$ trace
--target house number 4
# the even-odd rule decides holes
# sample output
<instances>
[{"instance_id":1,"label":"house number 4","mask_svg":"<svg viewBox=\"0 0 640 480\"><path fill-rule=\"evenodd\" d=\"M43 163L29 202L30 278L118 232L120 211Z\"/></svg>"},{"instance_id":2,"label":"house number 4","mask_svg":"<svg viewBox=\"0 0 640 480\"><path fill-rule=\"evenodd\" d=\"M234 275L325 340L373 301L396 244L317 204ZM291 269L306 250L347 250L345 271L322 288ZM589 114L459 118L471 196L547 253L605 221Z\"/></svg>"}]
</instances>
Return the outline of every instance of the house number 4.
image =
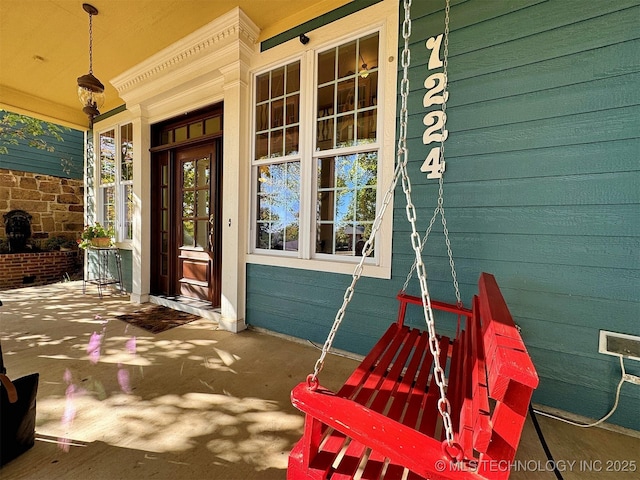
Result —
<instances>
[{"instance_id":1,"label":"house number 4","mask_svg":"<svg viewBox=\"0 0 640 480\"><path fill-rule=\"evenodd\" d=\"M423 144L427 145L444 142L448 136L448 132L445 127L446 123L446 113L440 109L428 112L424 117L423 122L426 128L423 134ZM424 82L424 86L427 90L423 99L423 107L427 108L434 105L444 105L448 98L446 73L440 72L429 75ZM441 178L444 171L444 162L441 158L441 146L434 146L430 150L420 170L427 174L428 179ZM431 51L428 64L428 71L442 67L443 63L440 57L440 50L443 34L429 38L426 42L426 48Z\"/></svg>"}]
</instances>

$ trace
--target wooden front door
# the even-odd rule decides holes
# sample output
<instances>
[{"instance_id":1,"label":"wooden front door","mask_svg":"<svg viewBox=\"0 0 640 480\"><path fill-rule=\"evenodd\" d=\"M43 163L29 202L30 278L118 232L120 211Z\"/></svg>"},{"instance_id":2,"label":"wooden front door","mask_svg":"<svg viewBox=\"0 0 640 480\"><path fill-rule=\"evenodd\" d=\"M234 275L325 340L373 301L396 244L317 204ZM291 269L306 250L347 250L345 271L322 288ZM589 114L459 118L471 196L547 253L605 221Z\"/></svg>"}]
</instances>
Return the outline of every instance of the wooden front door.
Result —
<instances>
[{"instance_id":1,"label":"wooden front door","mask_svg":"<svg viewBox=\"0 0 640 480\"><path fill-rule=\"evenodd\" d=\"M214 307L220 306L221 285L220 250L220 235L221 137L199 143L154 153L152 163L152 239L152 293L173 296L180 296L207 302Z\"/></svg>"}]
</instances>

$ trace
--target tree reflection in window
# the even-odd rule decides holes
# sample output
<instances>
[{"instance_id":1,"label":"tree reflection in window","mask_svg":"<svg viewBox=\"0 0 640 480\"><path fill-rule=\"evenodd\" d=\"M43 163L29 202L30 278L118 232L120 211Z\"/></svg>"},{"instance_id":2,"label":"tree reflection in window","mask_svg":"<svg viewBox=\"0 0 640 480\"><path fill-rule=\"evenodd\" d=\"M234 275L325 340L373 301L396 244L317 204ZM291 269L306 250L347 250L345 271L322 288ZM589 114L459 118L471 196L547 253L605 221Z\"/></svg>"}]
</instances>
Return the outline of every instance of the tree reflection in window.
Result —
<instances>
[{"instance_id":1,"label":"tree reflection in window","mask_svg":"<svg viewBox=\"0 0 640 480\"><path fill-rule=\"evenodd\" d=\"M298 251L299 227L300 192L300 162L288 162L276 164L264 165L258 168L257 203L257 223L258 233L256 239L256 248L262 249L294 251Z\"/></svg>"},{"instance_id":2,"label":"tree reflection in window","mask_svg":"<svg viewBox=\"0 0 640 480\"><path fill-rule=\"evenodd\" d=\"M364 244L370 237L376 211L377 161L377 152L366 152L349 155L322 158L318 159L317 182L317 228L316 253L336 254L351 256L361 255Z\"/></svg>"},{"instance_id":3,"label":"tree reflection in window","mask_svg":"<svg viewBox=\"0 0 640 480\"><path fill-rule=\"evenodd\" d=\"M182 167L182 246L208 249L210 201L210 181L211 169L209 156L195 160L183 161Z\"/></svg>"}]
</instances>

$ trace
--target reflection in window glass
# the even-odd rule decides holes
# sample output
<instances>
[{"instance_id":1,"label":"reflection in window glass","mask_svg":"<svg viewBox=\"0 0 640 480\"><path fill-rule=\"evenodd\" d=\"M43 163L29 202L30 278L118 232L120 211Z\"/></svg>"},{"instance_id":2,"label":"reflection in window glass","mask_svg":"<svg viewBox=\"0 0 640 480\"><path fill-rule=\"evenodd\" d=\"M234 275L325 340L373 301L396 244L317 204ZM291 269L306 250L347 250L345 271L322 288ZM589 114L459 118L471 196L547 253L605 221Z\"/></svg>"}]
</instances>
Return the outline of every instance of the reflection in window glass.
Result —
<instances>
[{"instance_id":1,"label":"reflection in window glass","mask_svg":"<svg viewBox=\"0 0 640 480\"><path fill-rule=\"evenodd\" d=\"M102 219L101 223L108 229L115 229L116 215L115 192L115 186L110 186L102 188Z\"/></svg>"},{"instance_id":2,"label":"reflection in window glass","mask_svg":"<svg viewBox=\"0 0 640 480\"><path fill-rule=\"evenodd\" d=\"M209 248L208 240L209 230L210 198L211 166L211 158L208 156L197 159L184 161L182 165L183 178L182 201L183 246L200 248L205 249Z\"/></svg>"},{"instance_id":3,"label":"reflection in window glass","mask_svg":"<svg viewBox=\"0 0 640 480\"><path fill-rule=\"evenodd\" d=\"M121 126L120 131L121 159L121 173L120 177L122 181L126 181L133 180L133 127L131 123Z\"/></svg>"},{"instance_id":4,"label":"reflection in window glass","mask_svg":"<svg viewBox=\"0 0 640 480\"><path fill-rule=\"evenodd\" d=\"M362 254L363 245L370 236L376 213L379 151L378 138L378 83L379 33L375 32L322 51L308 52L308 60L315 55L315 71L300 76L301 62L297 61L256 75L254 87L253 124L254 131L252 180L256 191L254 218L254 249L262 254L296 251L302 259L332 260L328 256L354 257ZM313 109L307 117L300 112L300 97L311 94L315 97L309 104ZM300 211L300 198L311 199L308 211ZM311 192L299 192L303 185L311 185ZM307 231L299 232L300 225L310 226ZM304 242L304 248L299 248L298 241Z\"/></svg>"},{"instance_id":5,"label":"reflection in window glass","mask_svg":"<svg viewBox=\"0 0 640 480\"><path fill-rule=\"evenodd\" d=\"M318 160L317 178L318 192L316 211L317 215L317 230L316 253L322 253L353 256L362 254L362 247L370 236L376 212L377 160L377 151L343 156L322 158Z\"/></svg>"},{"instance_id":6,"label":"reflection in window glass","mask_svg":"<svg viewBox=\"0 0 640 480\"><path fill-rule=\"evenodd\" d=\"M111 130L100 134L100 173L99 184L111 184L115 182L116 176L116 157L115 134L115 130Z\"/></svg>"},{"instance_id":7,"label":"reflection in window glass","mask_svg":"<svg viewBox=\"0 0 640 480\"><path fill-rule=\"evenodd\" d=\"M196 242L195 246L200 248L207 249L208 247L209 221L205 220L197 220L196 237Z\"/></svg>"},{"instance_id":8,"label":"reflection in window glass","mask_svg":"<svg viewBox=\"0 0 640 480\"><path fill-rule=\"evenodd\" d=\"M324 150L349 147L377 142L377 103L378 81L378 32L318 54L318 81L316 105L316 150Z\"/></svg>"},{"instance_id":9,"label":"reflection in window glass","mask_svg":"<svg viewBox=\"0 0 640 480\"><path fill-rule=\"evenodd\" d=\"M281 67L256 77L255 133L254 154L254 159L264 159L280 157L297 153L299 149L299 137L296 132L300 121L299 115L300 109L300 62L295 62L285 67Z\"/></svg>"},{"instance_id":10,"label":"reflection in window glass","mask_svg":"<svg viewBox=\"0 0 640 480\"><path fill-rule=\"evenodd\" d=\"M131 184L123 185L124 189L124 195L123 195L125 203L124 222L124 235L126 239L131 240L133 237L133 208L134 204L133 199L133 187Z\"/></svg>"},{"instance_id":11,"label":"reflection in window glass","mask_svg":"<svg viewBox=\"0 0 640 480\"><path fill-rule=\"evenodd\" d=\"M257 212L257 231L256 248L262 249L294 251L298 251L300 194L300 162L288 162L279 164L265 165L258 168L259 173L257 189L258 193Z\"/></svg>"},{"instance_id":12,"label":"reflection in window glass","mask_svg":"<svg viewBox=\"0 0 640 480\"><path fill-rule=\"evenodd\" d=\"M188 161L183 163L183 188L193 188L195 185L195 166L193 161Z\"/></svg>"},{"instance_id":13,"label":"reflection in window glass","mask_svg":"<svg viewBox=\"0 0 640 480\"><path fill-rule=\"evenodd\" d=\"M193 220L183 220L182 225L183 223L183 234L182 245L190 247L194 245L194 233L195 229Z\"/></svg>"}]
</instances>

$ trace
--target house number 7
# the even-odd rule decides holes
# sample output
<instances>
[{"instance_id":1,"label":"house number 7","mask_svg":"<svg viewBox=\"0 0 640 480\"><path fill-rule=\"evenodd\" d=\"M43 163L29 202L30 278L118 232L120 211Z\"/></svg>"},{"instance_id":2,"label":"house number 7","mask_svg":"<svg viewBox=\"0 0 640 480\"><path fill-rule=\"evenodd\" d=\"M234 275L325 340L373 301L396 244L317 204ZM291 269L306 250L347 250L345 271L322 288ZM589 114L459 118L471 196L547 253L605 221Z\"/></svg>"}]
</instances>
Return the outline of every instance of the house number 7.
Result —
<instances>
[{"instance_id":1,"label":"house number 7","mask_svg":"<svg viewBox=\"0 0 640 480\"><path fill-rule=\"evenodd\" d=\"M445 127L446 123L446 114L440 110L429 111L424 117L423 122L426 128L423 134L423 144L427 145L444 142L448 136L448 132ZM433 105L442 105L448 100L447 79L443 72L430 74L424 81L424 86L427 90L423 99L423 107L427 108ZM429 152L421 167L421 172L426 173L428 179L441 178L444 170L444 163L441 158L441 146L433 146ZM426 42L426 48L431 51L428 64L428 71L444 66L440 56L440 50L443 34L429 38Z\"/></svg>"}]
</instances>

